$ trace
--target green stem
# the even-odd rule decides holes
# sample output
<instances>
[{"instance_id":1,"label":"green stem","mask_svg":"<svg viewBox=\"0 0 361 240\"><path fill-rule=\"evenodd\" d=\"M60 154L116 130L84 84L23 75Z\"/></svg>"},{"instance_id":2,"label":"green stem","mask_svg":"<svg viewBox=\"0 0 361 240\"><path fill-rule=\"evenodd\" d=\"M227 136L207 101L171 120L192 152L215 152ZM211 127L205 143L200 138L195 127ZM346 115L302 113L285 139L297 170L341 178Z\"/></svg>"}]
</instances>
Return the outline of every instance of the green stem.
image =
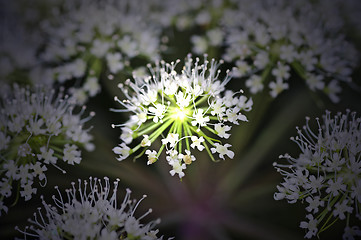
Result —
<instances>
[{"instance_id":1,"label":"green stem","mask_svg":"<svg viewBox=\"0 0 361 240\"><path fill-rule=\"evenodd\" d=\"M205 126L206 129L216 135L218 134L215 130L207 126Z\"/></svg>"},{"instance_id":2,"label":"green stem","mask_svg":"<svg viewBox=\"0 0 361 240\"><path fill-rule=\"evenodd\" d=\"M182 137L182 124L180 123L178 123L177 128L177 132L179 136L179 139L183 138ZM181 139L178 143L179 145L179 153L183 152L182 151L182 142Z\"/></svg>"},{"instance_id":3,"label":"green stem","mask_svg":"<svg viewBox=\"0 0 361 240\"><path fill-rule=\"evenodd\" d=\"M203 142L203 146L204 145L207 152L213 162L218 162L219 160L218 161L214 159L214 157L209 148L207 144L205 143L207 142Z\"/></svg>"},{"instance_id":4,"label":"green stem","mask_svg":"<svg viewBox=\"0 0 361 240\"><path fill-rule=\"evenodd\" d=\"M149 136L149 139L155 139L160 135L161 135L166 128L172 123L173 123L173 120L169 120L165 122L164 121L163 125L154 132ZM136 152L141 146L141 144L139 144L131 150L133 151L131 152Z\"/></svg>"},{"instance_id":5,"label":"green stem","mask_svg":"<svg viewBox=\"0 0 361 240\"><path fill-rule=\"evenodd\" d=\"M20 181L18 181L16 195L16 197L14 201L10 206L12 207L16 205L19 199L20 195L20 185L21 187Z\"/></svg>"},{"instance_id":6,"label":"green stem","mask_svg":"<svg viewBox=\"0 0 361 240\"><path fill-rule=\"evenodd\" d=\"M333 215L332 214L331 212L329 215L329 216L326 221L321 228L317 235L326 230L330 227L337 222L338 218L336 218L333 222L326 226L327 223L329 222Z\"/></svg>"},{"instance_id":7,"label":"green stem","mask_svg":"<svg viewBox=\"0 0 361 240\"><path fill-rule=\"evenodd\" d=\"M159 157L163 150L165 146L166 145L162 144L157 154L157 159Z\"/></svg>"},{"instance_id":8,"label":"green stem","mask_svg":"<svg viewBox=\"0 0 361 240\"><path fill-rule=\"evenodd\" d=\"M295 62L295 61L291 63L292 68L293 68L300 77L305 80L307 79L304 68L303 68L299 62Z\"/></svg>"},{"instance_id":9,"label":"green stem","mask_svg":"<svg viewBox=\"0 0 361 240\"><path fill-rule=\"evenodd\" d=\"M183 126L185 134L185 135L192 136L190 131L189 128L188 124L189 123L185 122L184 121ZM189 138L187 137L185 138L186 142L187 150L190 151L190 149Z\"/></svg>"},{"instance_id":10,"label":"green stem","mask_svg":"<svg viewBox=\"0 0 361 240\"><path fill-rule=\"evenodd\" d=\"M139 136L141 136L155 129L160 125L165 124L163 123L167 121L171 118L169 116L165 118L164 117L163 122L158 121L160 122L154 123L153 121L147 124L143 127L141 128L143 129L138 131L142 131L137 133L134 135L135 138Z\"/></svg>"},{"instance_id":11,"label":"green stem","mask_svg":"<svg viewBox=\"0 0 361 240\"><path fill-rule=\"evenodd\" d=\"M205 95L198 100L196 101L195 106L197 106L207 100L209 96L207 93L206 95Z\"/></svg>"}]
</instances>

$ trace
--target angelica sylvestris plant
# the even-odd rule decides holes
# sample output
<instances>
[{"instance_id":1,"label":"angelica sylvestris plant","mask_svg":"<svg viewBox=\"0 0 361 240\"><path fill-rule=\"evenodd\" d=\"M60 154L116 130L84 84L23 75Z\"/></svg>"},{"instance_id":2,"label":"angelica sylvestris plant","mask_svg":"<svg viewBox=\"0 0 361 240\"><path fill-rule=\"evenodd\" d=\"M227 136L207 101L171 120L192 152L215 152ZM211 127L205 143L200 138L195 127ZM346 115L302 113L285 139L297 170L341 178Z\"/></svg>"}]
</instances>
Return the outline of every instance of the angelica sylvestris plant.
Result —
<instances>
[{"instance_id":1,"label":"angelica sylvestris plant","mask_svg":"<svg viewBox=\"0 0 361 240\"><path fill-rule=\"evenodd\" d=\"M100 1L95 0L89 1L82 1L65 1L63 5L53 9L54 12L59 12L58 16L48 20L44 20L41 25L44 32L48 37L50 41L45 42L45 47L40 56L45 66L51 68L55 78L58 82L62 83L69 80L77 80L71 90L78 98L80 103L84 103L88 98L96 95L100 90L99 78L106 76L112 80L116 74L127 72L131 72L134 68L133 60L143 60L147 61L157 59L160 47L160 30L156 25L144 20L142 14L139 10L139 6L138 1L112 1L114 0Z\"/></svg>"},{"instance_id":2,"label":"angelica sylvestris plant","mask_svg":"<svg viewBox=\"0 0 361 240\"><path fill-rule=\"evenodd\" d=\"M57 93L49 88L38 86L34 88L24 88L14 85L11 92L0 97L0 192L0 213L3 211L7 212L8 208L5 203L11 201L17 202L19 197L29 200L37 193L37 189L34 183L44 186L47 182L46 172L50 166L56 167L64 172L60 167L59 161L70 165L79 164L81 160L81 146L89 151L93 150L92 137L89 133L89 129L84 129L84 123L90 119L93 115L83 118L85 107L79 111L74 111L74 106L66 95L64 97L62 92Z\"/></svg>"},{"instance_id":3,"label":"angelica sylvestris plant","mask_svg":"<svg viewBox=\"0 0 361 240\"><path fill-rule=\"evenodd\" d=\"M42 207L34 214L34 218L28 221L33 225L27 226L24 230L16 229L24 234L24 239L94 239L115 240L119 239L134 240L142 239L147 240L160 240L164 237L157 237L158 230L153 228L161 221L159 219L146 223L141 223L142 219L152 212L151 208L139 218L135 215L136 210L141 201L146 197L145 195L139 201L130 199L131 190L127 189L123 201L118 201L117 193L119 180L115 180L112 188L107 177L103 180L90 177L88 181L83 182L79 179L78 184L72 183L72 188L66 190L63 195L57 187L58 196L53 195L53 204L49 204L42 198Z\"/></svg>"},{"instance_id":4,"label":"angelica sylvestris plant","mask_svg":"<svg viewBox=\"0 0 361 240\"><path fill-rule=\"evenodd\" d=\"M118 160L120 161L137 152L136 159L145 153L148 157L147 165L157 161L164 150L167 162L172 166L171 175L178 174L181 179L185 174L183 170L196 159L193 153L195 149L201 151L206 150L213 161L220 158L225 160L225 156L233 159L234 153L230 150L231 144L224 143L230 136L231 125L246 121L246 117L242 112L251 110L253 102L242 95L242 91L234 92L224 88L231 78L228 71L224 79L220 79L221 72L218 68L220 64L213 59L209 62L206 56L202 64L198 58L194 60L189 54L180 73L176 69L179 60L170 63L158 62L154 68L148 65L152 76L139 77L135 75L133 81L129 80L119 86L126 98L123 102L119 97L114 98L124 109L112 109L117 112L131 112L130 120L123 124L113 125L113 127L120 127L122 132L120 137L123 142L112 150L119 155ZM154 141L159 138L162 144L160 149L154 149ZM133 144L133 139L139 139L138 143Z\"/></svg>"},{"instance_id":5,"label":"angelica sylvestris plant","mask_svg":"<svg viewBox=\"0 0 361 240\"><path fill-rule=\"evenodd\" d=\"M359 228L361 221L360 209L361 205L361 118L356 116L356 112L339 113L333 117L327 110L323 118L323 123L317 119L318 131L313 131L309 125L309 118L307 118L306 124L302 130L298 129L298 136L290 139L299 145L301 152L297 159L287 154L279 157L285 160L273 164L280 174L284 177L284 182L277 186L278 191L273 195L276 200L286 199L290 204L299 201L307 205L306 209L307 213L307 220L300 223L300 227L306 230L305 238L310 238L321 233L338 221L345 221L346 225L343 239L354 239L355 236L361 236L361 231Z\"/></svg>"},{"instance_id":6,"label":"angelica sylvestris plant","mask_svg":"<svg viewBox=\"0 0 361 240\"><path fill-rule=\"evenodd\" d=\"M234 72L236 76L246 79L245 84L254 95L268 87L270 95L274 97L290 87L290 81L298 77L304 80L311 91L323 91L334 102L339 102L339 94L341 90L340 82L350 82L352 72L357 65L359 57L355 48L345 38L342 18L334 14L323 14L325 8L303 1L292 2L280 0L258 1L237 1L238 7L225 11L222 22L224 32L226 49L223 58L228 62L235 64Z\"/></svg>"}]
</instances>

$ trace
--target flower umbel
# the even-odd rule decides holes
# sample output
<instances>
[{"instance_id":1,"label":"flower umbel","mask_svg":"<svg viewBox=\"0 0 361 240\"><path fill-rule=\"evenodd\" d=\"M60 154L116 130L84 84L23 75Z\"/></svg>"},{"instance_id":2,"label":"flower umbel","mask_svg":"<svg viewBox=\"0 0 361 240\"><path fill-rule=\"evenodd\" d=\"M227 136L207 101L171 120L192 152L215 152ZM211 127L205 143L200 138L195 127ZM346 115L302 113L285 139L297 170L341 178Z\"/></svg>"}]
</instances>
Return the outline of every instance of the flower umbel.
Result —
<instances>
[{"instance_id":1,"label":"flower umbel","mask_svg":"<svg viewBox=\"0 0 361 240\"><path fill-rule=\"evenodd\" d=\"M361 118L356 118L356 112L351 113L348 111L344 114L339 113L332 118L331 113L327 111L323 118L323 125L317 118L318 132L313 132L309 125L309 118L306 118L306 124L302 131L298 128L298 136L290 139L297 143L302 152L298 158L294 158L287 154L279 157L287 160L287 163L274 163L275 168L284 176L284 182L277 186L278 192L273 196L277 200L286 199L290 203L307 200L308 205L307 209L309 222L301 222L300 227L307 229L306 238L309 238L324 231L331 226L338 220L346 220L344 239L348 239L352 228L355 233L359 233L359 229L361 218L360 212L361 200ZM356 222L354 227L350 226L352 221Z\"/></svg>"},{"instance_id":2,"label":"flower umbel","mask_svg":"<svg viewBox=\"0 0 361 240\"><path fill-rule=\"evenodd\" d=\"M45 173L51 165L61 170L57 163L59 159L71 165L79 164L81 160L81 151L79 147L84 147L89 151L94 150L94 146L91 142L92 136L87 132L91 129L84 129L83 125L87 121L95 114L91 113L89 117L82 118L85 108L84 106L77 115L73 113L74 106L69 102L69 98L60 93L39 86L34 89L22 88L14 84L12 91L7 95L0 98L0 194L0 214L3 209L7 213L7 207L3 202L5 198L9 198L13 193L17 196L15 202L18 200L18 193L28 201L38 191L32 184L38 179L41 186L46 185L47 179ZM14 183L18 183L20 188L13 188Z\"/></svg>"},{"instance_id":3,"label":"flower umbel","mask_svg":"<svg viewBox=\"0 0 361 240\"><path fill-rule=\"evenodd\" d=\"M272 97L276 97L285 90L289 89L296 76L304 80L310 91L323 91L334 102L340 102L341 82L350 82L352 72L358 67L359 57L357 51L352 43L348 42L345 32L344 21L340 14L335 13L335 5L322 3L324 1L308 1L262 0L256 1L241 0L231 1L234 5L227 6L221 13L221 19L217 21L217 25L208 30L204 36L192 36L193 51L198 54L208 52L215 46L222 46L226 47L223 57L227 62L235 64L234 75L246 80L246 86L254 94L267 89ZM219 39L220 43L213 45L211 39Z\"/></svg>"},{"instance_id":4,"label":"flower umbel","mask_svg":"<svg viewBox=\"0 0 361 240\"><path fill-rule=\"evenodd\" d=\"M93 97L100 92L100 81L101 75L105 75L110 79L121 72L131 72L135 67L132 61L145 59L146 61L158 59L160 45L160 31L156 25L149 21L144 20L144 17L137 4L138 1L116 1L108 0L100 2L96 0L91 0L87 1L67 1L61 6L54 6L51 10L60 13L56 18L44 20L41 24L43 32L52 40L44 43L45 47L40 56L47 66L52 65L51 69L56 80L61 83L66 81L75 79L80 83L80 87L75 88L76 84L71 88L72 93L76 96L76 100L82 104L90 97ZM92 18L88 15L97 16Z\"/></svg>"},{"instance_id":5,"label":"flower umbel","mask_svg":"<svg viewBox=\"0 0 361 240\"><path fill-rule=\"evenodd\" d=\"M228 73L223 81L219 80L220 69L218 71L219 64L213 58L209 64L206 56L202 65L197 57L195 61L189 55L181 72L177 74L176 67L180 60L169 64L162 61L156 64L155 69L148 66L153 76L134 77L134 81L127 80L125 84L118 84L127 100L122 101L115 97L116 101L126 109L111 109L115 111L124 112L128 111L133 114L125 124L113 125L113 127L121 127L122 131L121 138L124 142L112 150L120 156L118 161L137 151L141 151L137 158L145 152L148 156L148 164L155 163L165 148L168 162L173 168L170 172L173 176L176 172L180 178L184 175L183 171L195 158L190 152L196 148L201 151L205 148L212 160L217 161L212 154L218 153L220 158L224 159L224 154L233 159L234 153L226 148L231 147L227 142L224 146L219 138L229 138L230 134L226 132L231 129L230 123L239 125L239 121L247 121L246 117L240 112L251 110L253 102L242 95L242 91L233 92L224 88L231 78ZM159 137L162 145L156 153L146 149ZM130 148L131 141L139 137L143 139L140 144Z\"/></svg>"},{"instance_id":6,"label":"flower umbel","mask_svg":"<svg viewBox=\"0 0 361 240\"><path fill-rule=\"evenodd\" d=\"M31 226L27 226L23 231L16 227L16 229L24 234L24 238L35 237L42 239L105 239L109 240L124 239L132 240L141 239L151 240L162 239L157 237L158 230L154 230L155 225L161 221L159 219L151 221L146 224L140 223L142 219L152 212L151 208L144 214L138 218L134 215L137 208L141 201L146 197L145 195L139 201L130 199L131 190L127 189L124 199L120 205L117 202L117 193L119 180L115 180L112 192L108 177L104 177L104 182L99 179L90 177L88 181L84 180L83 187L80 178L78 181L78 188L73 181L72 188L66 190L66 197L62 195L58 187L55 187L58 192L58 196L53 196L54 205L49 204L42 198L43 209L39 208L38 212L34 214L34 219L29 219Z\"/></svg>"}]
</instances>

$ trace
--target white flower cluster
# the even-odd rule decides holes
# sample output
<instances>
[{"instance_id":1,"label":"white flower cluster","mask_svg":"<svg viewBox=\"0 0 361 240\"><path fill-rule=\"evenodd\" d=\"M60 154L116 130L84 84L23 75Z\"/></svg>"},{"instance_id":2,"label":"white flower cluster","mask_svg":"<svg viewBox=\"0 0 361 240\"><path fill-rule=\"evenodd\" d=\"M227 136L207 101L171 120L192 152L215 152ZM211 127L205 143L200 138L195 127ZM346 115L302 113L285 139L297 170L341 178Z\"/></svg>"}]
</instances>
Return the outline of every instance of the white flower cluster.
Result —
<instances>
[{"instance_id":1,"label":"white flower cluster","mask_svg":"<svg viewBox=\"0 0 361 240\"><path fill-rule=\"evenodd\" d=\"M312 4L306 1L299 1L293 2L282 0L266 0L252 1L242 0L233 2L233 4L224 5L220 16L212 15L211 23L213 18L222 18L218 23L208 28L204 35L195 35L191 37L194 52L198 54L210 51L212 47L225 47L224 59L228 62L235 64L234 75L238 77L247 78L245 83L252 94L258 93L268 86L270 94L274 98L283 91L289 88L289 80L293 73L305 81L308 87L313 91L320 90L326 93L333 102L339 102L338 95L341 91L340 81L349 82L352 71L357 66L358 60L357 51L345 38L343 20L329 2L325 4Z\"/></svg>"},{"instance_id":2,"label":"white flower cluster","mask_svg":"<svg viewBox=\"0 0 361 240\"><path fill-rule=\"evenodd\" d=\"M93 116L92 112L88 118L81 118L85 108L83 108L78 114L73 114L73 105L69 103L68 98L62 96L62 93L56 94L55 91L45 88L39 86L33 89L21 88L17 85L14 85L11 93L0 98L0 212L9 210L4 200L14 194L18 198L19 193L27 202L37 191L37 187L32 185L36 182L43 186L46 184L47 180L45 173L50 165L51 165L63 171L58 165L58 159L72 165L81 163L81 151L78 147L85 147L86 150L91 151L95 147L90 142L92 137L88 132L89 129L84 129L82 125ZM16 182L20 187L13 188Z\"/></svg>"},{"instance_id":3,"label":"white flower cluster","mask_svg":"<svg viewBox=\"0 0 361 240\"><path fill-rule=\"evenodd\" d=\"M287 1L271 0L267 1L257 1L251 5L242 1L239 5L240 12L237 12L237 24L229 30L226 42L227 48L224 58L228 61L236 60L237 70L240 76L248 75L252 76L246 81L246 85L253 94L263 90L268 77L272 79L268 84L271 96L275 97L284 90L289 88L289 81L292 70L305 81L307 85L312 91L321 90L325 92L334 103L340 101L337 95L341 90L340 81L351 81L350 76L358 61L355 48L345 40L338 23L334 24L327 15L322 15L318 8L302 0L302 4L296 3L291 4Z\"/></svg>"},{"instance_id":4,"label":"white flower cluster","mask_svg":"<svg viewBox=\"0 0 361 240\"><path fill-rule=\"evenodd\" d=\"M34 219L29 219L31 226L27 226L23 231L16 227L16 229L24 234L24 239L31 237L35 237L42 240L49 239L55 240L62 239L84 239L107 240L118 240L116 239L133 240L139 239L148 240L164 239L157 236L159 230L154 230L155 225L159 223L159 219L144 224L139 222L145 217L153 211L150 209L140 217L135 217L135 212L139 204L146 196L144 195L139 201L130 199L131 190L127 189L124 199L120 205L117 200L117 193L119 180L116 180L113 187L110 186L109 180L106 176L103 183L100 179L90 177L88 181L84 180L83 187L80 178L78 181L78 188L73 181L72 188L66 190L66 196L62 195L58 187L55 187L58 192L58 196L53 196L54 205L49 204L42 198L43 209L39 208L38 212L34 214Z\"/></svg>"},{"instance_id":5,"label":"white flower cluster","mask_svg":"<svg viewBox=\"0 0 361 240\"><path fill-rule=\"evenodd\" d=\"M59 13L58 16L48 20L44 20L41 24L43 30L50 40L45 43L45 50L41 52L40 57L52 70L56 79L61 83L68 80L75 79L81 80L80 87L72 89L73 94L77 95L80 103L84 103L90 95L91 97L97 94L100 90L99 77L102 75L107 76L112 79L113 75L132 67L132 60L137 59L153 60L157 59L160 47L160 32L155 25L143 20L142 15L137 12L137 6L133 6L130 1L99 1L95 0L89 1L65 1L64 6L54 7L53 11Z\"/></svg>"},{"instance_id":6,"label":"white flower cluster","mask_svg":"<svg viewBox=\"0 0 361 240\"><path fill-rule=\"evenodd\" d=\"M36 56L38 50L40 46L41 38L35 34L31 33L24 28L17 24L4 23L2 26L2 33L0 39L0 70L1 68L0 77L0 94L6 94L7 91L6 84L17 82L20 83L35 84L39 83L44 84L48 84L47 71L39 67L39 61Z\"/></svg>"},{"instance_id":7,"label":"white flower cluster","mask_svg":"<svg viewBox=\"0 0 361 240\"><path fill-rule=\"evenodd\" d=\"M226 2L222 0L170 0L166 1L156 0L148 1L154 10L152 12L148 10L150 16L154 21L158 22L164 27L175 27L179 31L183 31L191 29L195 27L207 27L215 22L216 22L215 17L220 16L221 9Z\"/></svg>"},{"instance_id":8,"label":"white flower cluster","mask_svg":"<svg viewBox=\"0 0 361 240\"><path fill-rule=\"evenodd\" d=\"M361 231L359 228L361 221L360 206L361 208L361 118L357 118L355 112L351 113L348 111L344 114L339 113L332 118L330 112L327 111L323 118L323 125L317 118L317 123L319 127L317 132L312 131L309 125L309 119L308 117L302 132L299 128L297 138L291 138L300 148L302 152L298 158L294 158L287 154L279 157L288 161L286 162L274 163L275 168L284 176L284 182L277 186L278 192L273 195L276 200L286 199L290 204L299 201L307 203L307 221L301 222L300 227L307 230L305 237L310 238L324 231L338 220L346 220L346 225L343 239L354 239L353 236L361 236ZM355 221L355 226L350 227L351 221Z\"/></svg>"},{"instance_id":9,"label":"white flower cluster","mask_svg":"<svg viewBox=\"0 0 361 240\"><path fill-rule=\"evenodd\" d=\"M140 150L138 157L145 153L148 157L148 165L156 162L165 147L166 149L166 159L172 167L171 175L178 174L182 178L187 165L192 163L195 159L191 152L196 147L199 151L206 150L211 158L215 162L214 154L219 154L219 158L225 159L225 155L233 159L234 153L229 149L230 143L222 144L219 138L228 139L230 135L231 124L238 125L240 121L247 121L247 117L240 112L251 110L253 104L252 99L247 99L241 92L226 91L225 86L231 78L228 74L223 80L218 79L221 70L217 70L220 64L213 59L209 63L206 56L202 65L197 57L194 62L189 54L180 74L175 70L180 60L171 63L159 62L153 70L149 64L148 67L153 75L140 77L134 76L134 81L126 80L125 85L118 84L127 100L122 101L115 97L116 101L120 103L125 109L112 109L115 111L132 113L130 120L123 124L113 125L113 127L121 127L122 133L120 137L123 142L112 150L119 155L118 160L123 160L136 151ZM159 151L148 149L159 136L162 144ZM128 147L135 138L142 138L141 142L134 147Z\"/></svg>"}]
</instances>

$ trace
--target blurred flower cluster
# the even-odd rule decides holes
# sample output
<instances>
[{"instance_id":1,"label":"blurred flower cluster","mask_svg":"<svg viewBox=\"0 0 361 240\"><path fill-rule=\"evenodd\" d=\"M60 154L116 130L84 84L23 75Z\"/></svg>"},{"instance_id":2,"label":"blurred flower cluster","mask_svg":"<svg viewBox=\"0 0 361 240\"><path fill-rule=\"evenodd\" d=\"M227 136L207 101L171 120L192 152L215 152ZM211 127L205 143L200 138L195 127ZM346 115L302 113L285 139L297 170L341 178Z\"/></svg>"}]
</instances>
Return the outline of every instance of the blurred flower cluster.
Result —
<instances>
[{"instance_id":1,"label":"blurred flower cluster","mask_svg":"<svg viewBox=\"0 0 361 240\"><path fill-rule=\"evenodd\" d=\"M331 238L356 239L360 237L361 177L361 150L360 121L361 104L360 52L361 28L357 17L361 15L361 2L354 0L303 0L297 1L275 0L50 0L18 0L0 3L0 238L55 239L160 239L164 236L190 240L209 239L274 239ZM297 127L306 116L306 125L301 129ZM296 126L298 135L288 140ZM130 188L138 200L130 200ZM163 220L150 220L153 214ZM51 198L53 203L49 204L44 200ZM115 179L113 187L108 179ZM57 196L52 195L56 185Z\"/></svg>"},{"instance_id":2,"label":"blurred flower cluster","mask_svg":"<svg viewBox=\"0 0 361 240\"><path fill-rule=\"evenodd\" d=\"M47 181L45 173L47 170L47 166L53 166L62 170L58 165L58 160L71 165L78 164L82 161L80 147L84 147L88 152L94 150L94 145L91 143L92 137L89 133L89 129L84 129L83 124L87 121L95 114L91 112L89 117L82 118L84 108L78 113L73 112L74 105L70 103L68 97L64 97L62 92L56 94L54 90L39 87L35 88L32 93L30 89L14 85L8 94L1 96L0 101L1 106L0 119L0 147L1 165L0 200L1 210L7 212L8 207L4 205L4 198L8 198L15 194L17 199L20 194L26 201L31 199L33 194L37 194L37 188L33 186L34 180L39 181L41 185L45 185ZM18 182L18 187L13 188L14 182Z\"/></svg>"},{"instance_id":3,"label":"blurred flower cluster","mask_svg":"<svg viewBox=\"0 0 361 240\"><path fill-rule=\"evenodd\" d=\"M159 230L153 230L154 226L161 220L152 221L144 225L139 221L153 211L150 209L143 215L138 218L134 216L136 209L145 196L139 201L130 199L131 190L126 189L126 194L119 207L117 201L117 193L119 180L115 181L112 189L108 178L104 178L104 183L99 179L90 177L89 182L84 179L83 188L80 178L78 181L78 189L73 181L71 189L66 190L67 198L64 199L58 187L55 187L58 192L58 196L53 196L55 207L42 200L45 215L39 210L34 216L34 220L29 221L35 225L27 226L23 232L25 240L30 236L34 236L40 239L64 239L70 236L76 239L102 239L107 240L124 239L133 240L137 239L152 240L163 239L163 237L158 238L157 234Z\"/></svg>"},{"instance_id":4,"label":"blurred flower cluster","mask_svg":"<svg viewBox=\"0 0 361 240\"><path fill-rule=\"evenodd\" d=\"M319 127L318 132L312 131L308 123L303 127L304 133L299 128L297 138L290 138L298 144L302 152L298 158L294 158L287 154L280 157L289 160L286 164L282 162L274 164L276 168L284 177L284 181L281 185L277 187L279 192L275 193L274 197L277 201L286 198L289 203L295 203L296 201L305 199L308 204L306 209L309 214L305 217L310 221L306 222L301 222L300 227L309 230L304 237L309 238L325 230L335 223L337 219L343 220L347 219L344 238L349 239L353 234L347 233L348 229L353 229L360 236L361 231L358 226L350 227L350 219L353 214L360 222L361 218L360 212L361 198L361 164L360 160L361 150L361 118L357 117L355 112L343 114L340 113L332 118L330 112L326 112L323 119L323 125L318 121ZM313 214L318 214L315 218ZM332 218L337 218L333 222Z\"/></svg>"}]
</instances>

